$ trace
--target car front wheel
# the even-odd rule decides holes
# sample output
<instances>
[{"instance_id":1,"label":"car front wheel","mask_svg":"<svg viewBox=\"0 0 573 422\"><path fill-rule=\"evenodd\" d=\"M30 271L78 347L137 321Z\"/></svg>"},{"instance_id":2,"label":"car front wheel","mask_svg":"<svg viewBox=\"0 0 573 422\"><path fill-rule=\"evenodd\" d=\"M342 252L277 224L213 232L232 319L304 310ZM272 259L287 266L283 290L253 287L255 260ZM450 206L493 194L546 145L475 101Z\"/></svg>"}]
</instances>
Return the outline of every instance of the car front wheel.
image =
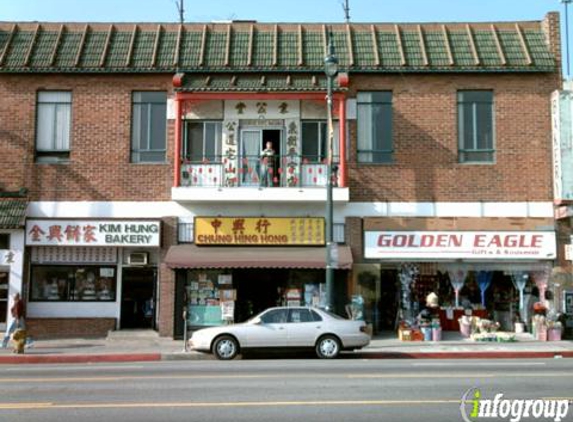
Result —
<instances>
[{"instance_id":1,"label":"car front wheel","mask_svg":"<svg viewBox=\"0 0 573 422\"><path fill-rule=\"evenodd\" d=\"M341 346L340 347L340 342L336 337L331 335L327 335L320 338L316 345L316 353L319 358L324 359L334 359L339 355Z\"/></svg>"},{"instance_id":2,"label":"car front wheel","mask_svg":"<svg viewBox=\"0 0 573 422\"><path fill-rule=\"evenodd\" d=\"M217 338L213 346L213 352L217 359L224 360L232 360L237 356L239 351L239 347L238 343L236 339L230 336L222 336Z\"/></svg>"}]
</instances>

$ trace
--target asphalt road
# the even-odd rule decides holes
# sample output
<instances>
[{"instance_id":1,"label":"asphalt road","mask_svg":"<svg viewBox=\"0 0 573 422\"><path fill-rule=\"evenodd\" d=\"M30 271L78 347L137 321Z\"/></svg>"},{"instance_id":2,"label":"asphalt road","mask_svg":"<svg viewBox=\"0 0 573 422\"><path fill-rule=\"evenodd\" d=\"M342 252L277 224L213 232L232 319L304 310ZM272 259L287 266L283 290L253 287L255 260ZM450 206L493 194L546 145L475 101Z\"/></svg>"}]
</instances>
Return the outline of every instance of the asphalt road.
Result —
<instances>
[{"instance_id":1,"label":"asphalt road","mask_svg":"<svg viewBox=\"0 0 573 422\"><path fill-rule=\"evenodd\" d=\"M0 421L48 422L53 421L138 421L268 422L292 421L416 421L435 422L462 421L460 404L463 393L471 388L479 388L484 398L503 392L507 398L573 398L573 359L537 360L338 360L334 361L273 359L269 360L207 361L183 361L150 363L71 365L34 365L0 366ZM564 420L573 421L573 405Z\"/></svg>"}]
</instances>

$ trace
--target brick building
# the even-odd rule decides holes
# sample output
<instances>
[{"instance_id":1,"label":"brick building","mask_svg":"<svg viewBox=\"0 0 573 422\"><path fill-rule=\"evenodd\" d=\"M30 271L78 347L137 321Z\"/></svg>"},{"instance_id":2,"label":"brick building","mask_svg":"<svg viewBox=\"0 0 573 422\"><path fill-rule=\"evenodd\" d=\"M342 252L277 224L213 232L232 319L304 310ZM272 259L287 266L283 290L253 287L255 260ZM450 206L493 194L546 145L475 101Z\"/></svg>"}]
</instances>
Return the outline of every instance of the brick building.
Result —
<instances>
[{"instance_id":1,"label":"brick building","mask_svg":"<svg viewBox=\"0 0 573 422\"><path fill-rule=\"evenodd\" d=\"M328 126L326 122L324 60L331 39L341 68L334 89L334 205L335 239L339 243L335 306L340 313L351 299L364 302L364 314L377 330L393 328L400 306L404 315L416 311L426 292L437 291L448 315L455 305L451 282L465 284L458 297L508 326L522 309L511 281L523 277L528 298L550 281L556 252L552 194L550 94L561 86L558 14L550 13L540 22L428 24L268 24L249 22L206 24L152 24L0 23L0 150L2 154L1 191L12 192L27 188L26 228L19 224L0 231L8 235L3 254L14 251L19 260L0 263L0 270L19 269L9 282L9 290L25 292L30 329L35 336L103 335L110 329L153 327L163 336L180 336L183 330L183 308L192 327L221 323L230 315L240 321L261 309L279 303L319 304L323 298L324 260L324 218ZM403 304L399 279L415 271L417 283L408 306Z\"/></svg>"}]
</instances>

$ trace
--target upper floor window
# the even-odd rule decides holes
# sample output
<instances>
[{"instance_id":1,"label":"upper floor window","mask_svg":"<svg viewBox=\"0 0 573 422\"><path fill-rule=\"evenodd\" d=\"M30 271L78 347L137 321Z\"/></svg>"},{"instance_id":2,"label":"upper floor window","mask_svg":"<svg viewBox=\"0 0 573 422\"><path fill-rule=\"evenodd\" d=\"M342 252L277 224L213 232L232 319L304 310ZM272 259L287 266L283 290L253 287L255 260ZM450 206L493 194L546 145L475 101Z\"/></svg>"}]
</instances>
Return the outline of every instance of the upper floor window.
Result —
<instances>
[{"instance_id":1,"label":"upper floor window","mask_svg":"<svg viewBox=\"0 0 573 422\"><path fill-rule=\"evenodd\" d=\"M357 143L358 147L357 154L357 158L358 162L367 163L387 163L392 162L393 152L392 122L393 118L392 113L392 93L386 91L382 92L360 92L357 96Z\"/></svg>"},{"instance_id":2,"label":"upper floor window","mask_svg":"<svg viewBox=\"0 0 573 422\"><path fill-rule=\"evenodd\" d=\"M152 163L165 162L166 146L166 114L167 94L164 92L134 92L132 96L132 132L131 155L131 161L135 163L154 162Z\"/></svg>"},{"instance_id":3,"label":"upper floor window","mask_svg":"<svg viewBox=\"0 0 573 422\"><path fill-rule=\"evenodd\" d=\"M458 91L458 128L459 160L464 163L471 162L493 162L494 158L494 133L493 110L493 91Z\"/></svg>"},{"instance_id":4,"label":"upper floor window","mask_svg":"<svg viewBox=\"0 0 573 422\"><path fill-rule=\"evenodd\" d=\"M302 150L303 160L307 163L324 163L328 156L328 126L326 121L302 121ZM333 161L338 163L339 147L338 122L333 122Z\"/></svg>"},{"instance_id":5,"label":"upper floor window","mask_svg":"<svg viewBox=\"0 0 573 422\"><path fill-rule=\"evenodd\" d=\"M36 149L36 160L42 162L50 162L65 161L69 160L70 146L71 116L72 93L65 91L40 91L37 95Z\"/></svg>"},{"instance_id":6,"label":"upper floor window","mask_svg":"<svg viewBox=\"0 0 573 422\"><path fill-rule=\"evenodd\" d=\"M191 162L221 162L222 132L222 122L218 121L193 121L188 123L187 130L187 142L184 143L183 157Z\"/></svg>"}]
</instances>

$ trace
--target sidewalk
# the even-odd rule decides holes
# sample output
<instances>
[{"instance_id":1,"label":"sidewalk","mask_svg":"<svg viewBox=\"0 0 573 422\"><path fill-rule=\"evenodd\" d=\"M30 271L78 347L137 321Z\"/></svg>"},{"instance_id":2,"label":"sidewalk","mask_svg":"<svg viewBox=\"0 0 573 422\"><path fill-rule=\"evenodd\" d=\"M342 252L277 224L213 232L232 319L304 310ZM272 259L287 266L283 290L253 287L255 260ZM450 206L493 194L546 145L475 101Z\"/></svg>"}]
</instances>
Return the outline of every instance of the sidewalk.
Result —
<instances>
[{"instance_id":1,"label":"sidewalk","mask_svg":"<svg viewBox=\"0 0 573 422\"><path fill-rule=\"evenodd\" d=\"M138 362L168 360L200 360L215 359L211 355L194 352L184 352L183 341L157 337L156 333L138 335L136 331L135 335L117 336L107 339L82 339L36 340L32 348L27 348L24 355L15 355L10 348L0 350L0 364L35 363L84 363L107 362ZM457 333L446 332L442 342L400 342L393 333L375 337L369 346L359 351L343 353L345 358L375 359L489 359L509 358L513 359L526 358L573 358L573 341L567 340L556 342L540 342L535 340L528 334L520 335L518 343L506 343L474 342L463 338Z\"/></svg>"}]
</instances>

